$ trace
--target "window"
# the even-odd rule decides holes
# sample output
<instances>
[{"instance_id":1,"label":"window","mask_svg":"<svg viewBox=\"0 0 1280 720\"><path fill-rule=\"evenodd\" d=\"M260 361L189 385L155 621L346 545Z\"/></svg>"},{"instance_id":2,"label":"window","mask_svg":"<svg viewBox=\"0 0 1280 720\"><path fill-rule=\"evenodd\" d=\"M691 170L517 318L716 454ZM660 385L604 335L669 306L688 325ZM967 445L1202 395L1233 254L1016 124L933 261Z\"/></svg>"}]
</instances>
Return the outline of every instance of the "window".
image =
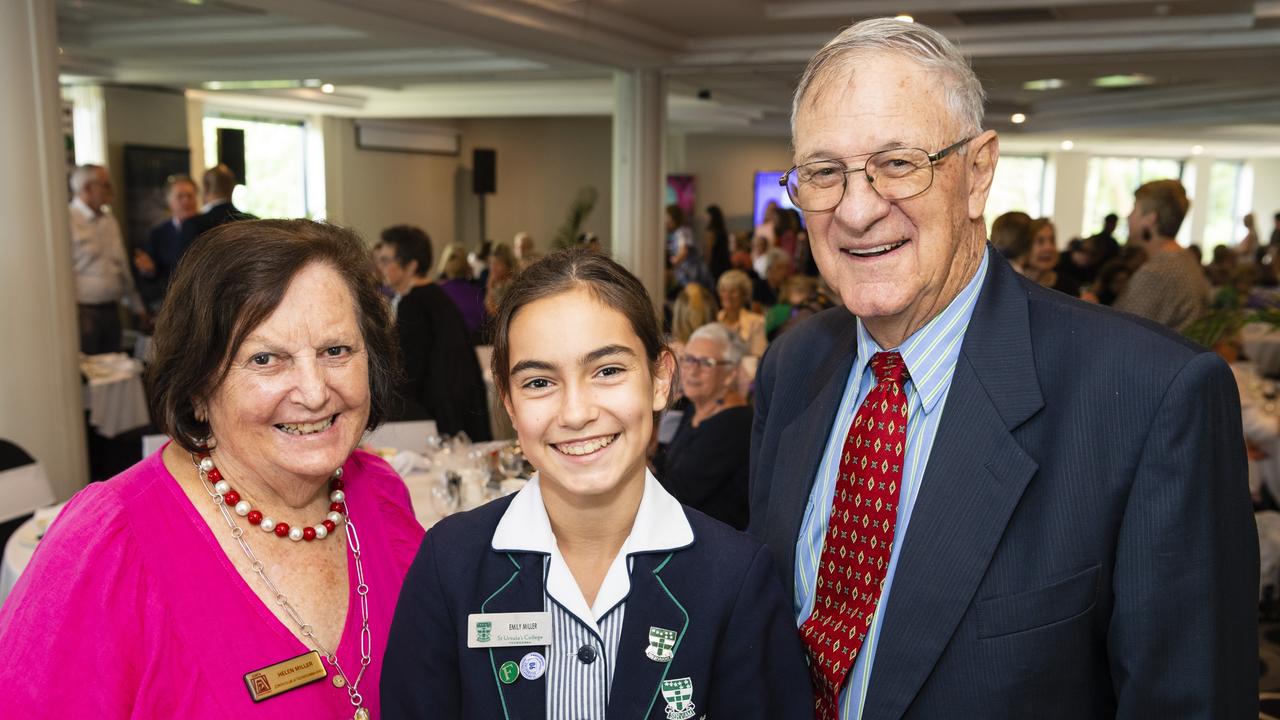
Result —
<instances>
[{"instance_id":1,"label":"window","mask_svg":"<svg viewBox=\"0 0 1280 720\"><path fill-rule=\"evenodd\" d=\"M1046 161L1043 156L1028 156L1011 155L999 157L986 208L988 231L995 218L1009 211L1022 211L1034 218L1043 216L1045 204L1044 200Z\"/></svg>"},{"instance_id":2,"label":"window","mask_svg":"<svg viewBox=\"0 0 1280 720\"><path fill-rule=\"evenodd\" d=\"M1209 251L1218 244L1235 245L1243 239L1246 231L1243 224L1243 216L1249 209L1247 200L1252 194L1252 178L1242 161L1216 161L1211 164L1207 203L1203 204L1206 214L1202 246Z\"/></svg>"},{"instance_id":3,"label":"window","mask_svg":"<svg viewBox=\"0 0 1280 720\"><path fill-rule=\"evenodd\" d=\"M1127 238L1127 225L1123 220L1132 211L1134 191L1145 182L1161 179L1182 179L1183 162L1179 159L1123 157L1092 157L1089 162L1085 193L1084 214L1082 229L1084 235L1091 235L1101 230L1105 216L1110 213L1116 213L1121 219L1117 229L1118 239ZM1184 232L1179 232L1179 238L1185 242ZM1185 232L1190 223L1183 223Z\"/></svg>"},{"instance_id":4,"label":"window","mask_svg":"<svg viewBox=\"0 0 1280 720\"><path fill-rule=\"evenodd\" d=\"M306 217L310 215L306 180L308 149L306 129L302 122L272 121L210 114L203 119L205 165L210 168L218 162L217 132L219 128L244 130L245 164L245 178L237 178L241 183L234 192L233 202L241 210L263 218L285 218Z\"/></svg>"}]
</instances>

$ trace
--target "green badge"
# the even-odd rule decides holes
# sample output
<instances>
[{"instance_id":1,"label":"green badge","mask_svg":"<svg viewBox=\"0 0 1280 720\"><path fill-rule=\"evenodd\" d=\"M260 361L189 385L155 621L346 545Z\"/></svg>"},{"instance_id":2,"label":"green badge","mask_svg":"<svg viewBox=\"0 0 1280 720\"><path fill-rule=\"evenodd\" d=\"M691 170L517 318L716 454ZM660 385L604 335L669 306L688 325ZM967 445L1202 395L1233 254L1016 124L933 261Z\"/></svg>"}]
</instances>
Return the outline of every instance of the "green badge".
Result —
<instances>
[{"instance_id":1,"label":"green badge","mask_svg":"<svg viewBox=\"0 0 1280 720\"><path fill-rule=\"evenodd\" d=\"M498 672L501 682L505 684L512 684L520 675L520 671L516 662L512 661L507 661L501 665Z\"/></svg>"},{"instance_id":2,"label":"green badge","mask_svg":"<svg viewBox=\"0 0 1280 720\"><path fill-rule=\"evenodd\" d=\"M692 701L693 689L691 678L686 677L672 680L663 680L660 685L662 694L667 703L666 716L668 720L688 720L695 715L695 706Z\"/></svg>"},{"instance_id":3,"label":"green badge","mask_svg":"<svg viewBox=\"0 0 1280 720\"><path fill-rule=\"evenodd\" d=\"M645 653L648 658L656 662L670 662L673 657L673 652L677 638L677 632L650 626L648 634L648 646Z\"/></svg>"},{"instance_id":4,"label":"green badge","mask_svg":"<svg viewBox=\"0 0 1280 720\"><path fill-rule=\"evenodd\" d=\"M476 623L476 640L481 643L490 643L492 626L492 622L481 621Z\"/></svg>"}]
</instances>

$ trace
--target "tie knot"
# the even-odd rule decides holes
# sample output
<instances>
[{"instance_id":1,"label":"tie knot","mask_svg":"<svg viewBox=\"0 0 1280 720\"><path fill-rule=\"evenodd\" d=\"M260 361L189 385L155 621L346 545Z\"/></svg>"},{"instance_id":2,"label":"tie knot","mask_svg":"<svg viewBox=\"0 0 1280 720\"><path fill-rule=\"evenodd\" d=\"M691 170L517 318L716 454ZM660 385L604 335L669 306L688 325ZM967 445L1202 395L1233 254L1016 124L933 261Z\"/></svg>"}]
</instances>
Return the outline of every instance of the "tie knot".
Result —
<instances>
[{"instance_id":1,"label":"tie knot","mask_svg":"<svg viewBox=\"0 0 1280 720\"><path fill-rule=\"evenodd\" d=\"M878 352L872 356L870 363L878 384L888 381L901 385L909 376L905 364L899 352L895 351Z\"/></svg>"}]
</instances>

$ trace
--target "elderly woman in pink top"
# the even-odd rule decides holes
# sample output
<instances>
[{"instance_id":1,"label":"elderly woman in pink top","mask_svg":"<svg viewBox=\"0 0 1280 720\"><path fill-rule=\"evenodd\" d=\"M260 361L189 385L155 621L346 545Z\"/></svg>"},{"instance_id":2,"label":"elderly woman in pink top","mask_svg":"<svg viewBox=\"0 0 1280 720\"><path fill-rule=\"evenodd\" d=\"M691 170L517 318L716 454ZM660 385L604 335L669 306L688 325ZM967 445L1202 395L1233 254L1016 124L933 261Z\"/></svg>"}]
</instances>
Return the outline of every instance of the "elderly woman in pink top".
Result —
<instances>
[{"instance_id":1,"label":"elderly woman in pink top","mask_svg":"<svg viewBox=\"0 0 1280 720\"><path fill-rule=\"evenodd\" d=\"M382 460L355 449L363 434L385 415L395 367L388 315L366 247L354 234L334 226L300 220L239 222L216 229L195 242L178 268L159 319L148 381L154 421L175 440L121 475L78 492L56 520L0 613L0 717L111 718L377 718L383 653L400 585L422 537L402 481Z\"/></svg>"}]
</instances>

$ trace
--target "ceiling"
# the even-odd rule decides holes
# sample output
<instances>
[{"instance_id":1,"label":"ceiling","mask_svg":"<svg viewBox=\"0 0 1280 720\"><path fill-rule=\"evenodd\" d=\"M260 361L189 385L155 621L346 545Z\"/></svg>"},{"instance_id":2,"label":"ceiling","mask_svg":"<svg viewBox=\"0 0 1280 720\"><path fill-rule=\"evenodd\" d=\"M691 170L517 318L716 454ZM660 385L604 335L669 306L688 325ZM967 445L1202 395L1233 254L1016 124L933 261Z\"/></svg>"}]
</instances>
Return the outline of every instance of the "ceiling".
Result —
<instances>
[{"instance_id":1,"label":"ceiling","mask_svg":"<svg viewBox=\"0 0 1280 720\"><path fill-rule=\"evenodd\" d=\"M785 134L790 94L807 58L842 27L860 18L908 13L948 35L968 53L989 94L987 123L1016 144L1063 136L1194 137L1248 145L1280 142L1280 0L1166 0L1162 2L1084 0L462 0L57 0L64 78L205 90L207 96L311 113L388 118L425 118L536 115L606 115L612 108L611 72L621 69L656 68L669 79L671 123L680 129ZM1137 75L1138 86L1096 87L1096 78ZM1050 89L1028 90L1027 82L1049 80ZM1010 123L1014 112L1027 116L1022 125ZM333 83L334 93L323 93L320 83Z\"/></svg>"}]
</instances>

